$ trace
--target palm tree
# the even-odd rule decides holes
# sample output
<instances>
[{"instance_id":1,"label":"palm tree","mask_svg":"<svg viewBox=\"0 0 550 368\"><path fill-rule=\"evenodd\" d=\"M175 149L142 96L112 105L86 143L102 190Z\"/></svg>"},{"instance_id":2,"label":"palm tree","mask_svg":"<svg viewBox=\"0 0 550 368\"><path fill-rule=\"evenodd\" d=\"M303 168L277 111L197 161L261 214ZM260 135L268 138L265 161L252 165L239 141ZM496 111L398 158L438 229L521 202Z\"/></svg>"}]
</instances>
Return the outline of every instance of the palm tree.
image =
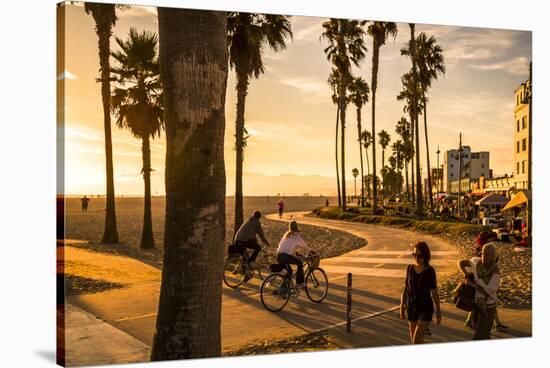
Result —
<instances>
[{"instance_id":1,"label":"palm tree","mask_svg":"<svg viewBox=\"0 0 550 368\"><path fill-rule=\"evenodd\" d=\"M439 74L444 74L446 70L442 48L437 44L436 39L432 36L428 37L425 32L421 32L416 39L416 47L417 51L416 55L418 70L418 76L422 94L424 125L425 136L428 179L428 189L430 205L433 209L433 204L432 181L430 169L430 161L427 122L427 101L426 93L431 86L433 80L437 80ZM410 44L409 44L401 51L405 55L410 55Z\"/></svg>"},{"instance_id":2,"label":"palm tree","mask_svg":"<svg viewBox=\"0 0 550 368\"><path fill-rule=\"evenodd\" d=\"M363 130L361 134L361 138L363 143L363 147L365 148L366 161L367 165L367 175L371 174L370 173L370 169L369 160L368 150L372 143L373 142L372 135L369 131L365 130ZM367 190L367 196L370 200L371 189L371 186L365 182L365 183Z\"/></svg>"},{"instance_id":3,"label":"palm tree","mask_svg":"<svg viewBox=\"0 0 550 368\"><path fill-rule=\"evenodd\" d=\"M112 30L117 20L116 11L116 6L113 4L89 3L87 1L84 5L85 12L92 15L96 26L95 30L98 37L99 60L101 77L100 75L103 115L105 142L106 174L106 199L105 222L104 231L100 243L118 243L119 239L117 229L115 205L114 176L112 146L110 111L110 67L109 63L110 47L110 39L112 35Z\"/></svg>"},{"instance_id":4,"label":"palm tree","mask_svg":"<svg viewBox=\"0 0 550 368\"><path fill-rule=\"evenodd\" d=\"M412 145L411 136L411 125L404 116L396 124L395 132L401 137L401 149L403 156L403 164L405 171L406 191L408 201L411 198L410 193L408 173L408 163L412 160L414 148Z\"/></svg>"},{"instance_id":5,"label":"palm tree","mask_svg":"<svg viewBox=\"0 0 550 368\"><path fill-rule=\"evenodd\" d=\"M332 96L332 102L337 106L336 121L335 144L335 150L336 172L337 188L338 202L338 206L340 209L342 205L340 184L339 177L339 172L338 149L338 143L339 121L339 113L340 109L338 91L339 81L339 77L338 70L332 67L332 70L327 81L331 88L333 93Z\"/></svg>"},{"instance_id":6,"label":"palm tree","mask_svg":"<svg viewBox=\"0 0 550 368\"><path fill-rule=\"evenodd\" d=\"M365 188L364 179L363 157L362 150L363 147L362 140L361 109L368 102L370 90L368 84L363 78L357 77L352 80L352 81L349 87L350 93L349 100L354 104L356 108L357 120L358 138L359 146L360 162L361 174L361 206L365 206L364 191L364 186Z\"/></svg>"},{"instance_id":7,"label":"palm tree","mask_svg":"<svg viewBox=\"0 0 550 368\"><path fill-rule=\"evenodd\" d=\"M320 37L328 41L328 45L324 51L327 56L327 58L338 71L339 75L339 85L338 90L341 133L341 187L342 207L345 211L346 207L345 156L345 130L347 99L347 95L346 91L351 80L351 64L358 66L365 56L367 51L363 39L365 32L363 28L367 21L362 21L332 18L323 23L324 31Z\"/></svg>"},{"instance_id":8,"label":"palm tree","mask_svg":"<svg viewBox=\"0 0 550 368\"><path fill-rule=\"evenodd\" d=\"M357 168L353 168L352 170L352 174L354 178L354 194L355 198L357 197L356 184L356 179L359 174L359 172Z\"/></svg>"},{"instance_id":9,"label":"palm tree","mask_svg":"<svg viewBox=\"0 0 550 368\"><path fill-rule=\"evenodd\" d=\"M423 214L423 199L421 179L420 168L419 143L419 135L418 118L419 112L417 106L418 101L420 100L418 90L419 86L416 58L415 23L409 23L410 31L410 58L412 62L412 76L413 94L412 92L413 102L412 109L415 123L414 132L415 140L416 180L416 215L420 218Z\"/></svg>"},{"instance_id":10,"label":"palm tree","mask_svg":"<svg viewBox=\"0 0 550 368\"><path fill-rule=\"evenodd\" d=\"M415 127L417 126L417 122L418 112L422 110L423 107L421 99L415 99L415 97L412 71L409 71L402 76L402 91L397 95L397 100L404 101L406 102L402 111L408 113L411 121L410 128L410 147L407 145L410 149L411 159L410 157L411 169L411 178L413 190L411 191L412 195L411 198L414 205L415 202L415 174L416 170L415 165L415 154L417 151L417 147L415 147ZM419 84L416 85L417 96L421 93ZM412 107L416 105L416 110ZM415 110L417 114L414 114Z\"/></svg>"},{"instance_id":11,"label":"palm tree","mask_svg":"<svg viewBox=\"0 0 550 368\"><path fill-rule=\"evenodd\" d=\"M221 356L221 319L222 277L225 236L225 177L224 154L225 108L228 67L227 42L227 12L192 10L158 7L159 29L159 59L164 98L166 133L166 215L164 245L164 260L156 327L152 345L151 359L155 361Z\"/></svg>"},{"instance_id":12,"label":"palm tree","mask_svg":"<svg viewBox=\"0 0 550 368\"><path fill-rule=\"evenodd\" d=\"M231 68L235 70L237 82L236 88L237 94L237 103L235 127L236 175L235 204L235 213L234 234L239 229L243 222L243 170L244 150L247 145L248 132L245 127L245 110L246 98L251 78L259 78L265 69L262 58L264 51L268 47L277 52L286 48L287 37L292 38L291 24L288 16L258 14L235 12L230 12L227 21L229 61Z\"/></svg>"},{"instance_id":13,"label":"palm tree","mask_svg":"<svg viewBox=\"0 0 550 368\"><path fill-rule=\"evenodd\" d=\"M385 166L385 150L389 144L390 142L390 137L386 130L381 130L378 134L379 139L379 143L382 148L382 168L386 167ZM383 173L382 175L383 199L385 199L386 194L385 181L385 177Z\"/></svg>"},{"instance_id":14,"label":"palm tree","mask_svg":"<svg viewBox=\"0 0 550 368\"><path fill-rule=\"evenodd\" d=\"M164 113L162 105L162 88L160 82L159 68L157 56L157 50L158 38L157 34L145 31L139 34L135 28L131 28L126 42L119 38L115 38L120 50L110 53L119 65L111 70L112 74L118 85L114 90L112 97L112 108L117 118L117 125L121 128L128 128L134 136L142 140L142 152L143 166L142 171L144 182L144 218L140 248L154 248L154 241L152 225L150 176L152 171L151 162L150 139L159 136L164 126Z\"/></svg>"},{"instance_id":15,"label":"palm tree","mask_svg":"<svg viewBox=\"0 0 550 368\"><path fill-rule=\"evenodd\" d=\"M404 144L402 140L397 140L393 142L392 147L392 156L395 160L395 166L396 170L401 177L402 177L402 169L407 167L404 165L405 161L405 149ZM401 193L401 188L399 188L399 192Z\"/></svg>"},{"instance_id":16,"label":"palm tree","mask_svg":"<svg viewBox=\"0 0 550 368\"><path fill-rule=\"evenodd\" d=\"M376 21L369 25L368 30L369 35L372 37L373 41L372 70L372 79L371 83L372 95L372 131L373 141L372 150L373 174L376 175L376 123L375 116L377 81L379 65L379 55L380 47L386 43L388 36L396 37L398 30L396 23L392 22L380 22ZM377 200L377 180L373 180L373 212L376 212Z\"/></svg>"}]
</instances>

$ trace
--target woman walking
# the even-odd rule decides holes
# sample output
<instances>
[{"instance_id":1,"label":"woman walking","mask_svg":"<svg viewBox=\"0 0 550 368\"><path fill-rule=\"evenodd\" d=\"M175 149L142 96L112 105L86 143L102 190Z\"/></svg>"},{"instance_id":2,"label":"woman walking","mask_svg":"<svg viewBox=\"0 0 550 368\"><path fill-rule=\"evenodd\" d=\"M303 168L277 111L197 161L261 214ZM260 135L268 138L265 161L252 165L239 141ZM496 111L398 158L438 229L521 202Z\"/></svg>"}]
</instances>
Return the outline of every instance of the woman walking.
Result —
<instances>
[{"instance_id":1,"label":"woman walking","mask_svg":"<svg viewBox=\"0 0 550 368\"><path fill-rule=\"evenodd\" d=\"M500 284L500 276L497 261L498 257L495 245L492 243L487 243L482 247L481 257L474 257L469 260L463 260L459 262L459 268L466 278L466 283L475 288L475 303L471 318L472 318L474 329L474 340L490 339L490 335L494 321L496 312L497 294Z\"/></svg>"},{"instance_id":2,"label":"woman walking","mask_svg":"<svg viewBox=\"0 0 550 368\"><path fill-rule=\"evenodd\" d=\"M435 301L436 322L439 326L441 322L441 313L439 295L437 290L436 273L433 267L429 264L431 257L431 252L426 242L418 242L414 247L413 257L416 263L408 265L405 283L401 297L400 312L400 318L405 320L405 313L409 323L409 331L412 344L420 344L424 342L424 338L429 322L433 319Z\"/></svg>"}]
</instances>

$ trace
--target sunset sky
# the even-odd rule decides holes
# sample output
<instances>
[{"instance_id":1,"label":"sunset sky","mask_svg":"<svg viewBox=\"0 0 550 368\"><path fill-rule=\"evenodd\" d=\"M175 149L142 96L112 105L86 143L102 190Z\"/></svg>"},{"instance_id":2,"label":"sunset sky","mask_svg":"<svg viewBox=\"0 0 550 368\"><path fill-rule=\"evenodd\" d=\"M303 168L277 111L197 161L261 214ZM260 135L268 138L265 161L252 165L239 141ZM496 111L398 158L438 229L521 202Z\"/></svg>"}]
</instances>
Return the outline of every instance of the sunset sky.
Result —
<instances>
[{"instance_id":1,"label":"sunset sky","mask_svg":"<svg viewBox=\"0 0 550 368\"><path fill-rule=\"evenodd\" d=\"M323 52L326 43L320 40L323 18L307 17L291 17L294 38L285 51L275 54L269 51L264 56L266 71L258 80L252 80L246 104L246 125L251 136L245 154L244 193L250 195L288 193L336 194L335 182L334 139L336 109L331 100L331 92L326 81L331 68ZM513 174L513 120L514 90L528 78L528 69L531 58L531 32L448 26L417 25L416 31L433 35L444 50L447 73L434 83L429 93L428 116L431 163L435 166L437 145L443 151L457 147L459 131L463 133L463 144L471 146L473 151L490 151L490 165L496 175ZM81 5L67 5L65 72L58 76L59 83L65 82L65 193L70 194L104 194L105 185L104 137L100 85L95 81L99 70L97 40L92 17L86 14ZM402 102L395 100L401 88L400 76L410 69L410 59L400 56L400 50L410 36L408 24L398 23L399 32L395 40L391 39L381 48L376 110L377 130L386 129L393 140L397 139L395 124L404 115ZM139 195L143 193L141 142L127 131L118 128L112 119L116 195ZM114 29L114 35L125 39L130 27L158 32L157 8L140 6L117 12L119 19ZM236 96L234 72L230 71L226 104L226 130L225 149L228 196L234 192L234 127ZM164 194L164 167L165 135L152 141L152 194ZM355 108L350 106L347 115L346 173L351 180L351 170L359 165ZM371 81L372 39L366 37L367 57L355 74ZM371 129L371 107L369 103L363 110L363 127ZM425 175L425 145L421 129L421 160ZM380 169L380 147L377 156ZM110 47L116 48L113 39Z\"/></svg>"}]
</instances>

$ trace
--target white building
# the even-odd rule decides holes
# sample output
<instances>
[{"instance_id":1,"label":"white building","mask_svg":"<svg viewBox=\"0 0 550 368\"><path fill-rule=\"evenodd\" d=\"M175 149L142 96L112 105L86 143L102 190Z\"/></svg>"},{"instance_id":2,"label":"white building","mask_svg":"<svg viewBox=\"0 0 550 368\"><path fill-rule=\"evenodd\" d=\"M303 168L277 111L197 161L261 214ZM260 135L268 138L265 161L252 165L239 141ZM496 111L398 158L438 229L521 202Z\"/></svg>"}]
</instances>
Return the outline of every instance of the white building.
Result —
<instances>
[{"instance_id":1,"label":"white building","mask_svg":"<svg viewBox=\"0 0 550 368\"><path fill-rule=\"evenodd\" d=\"M471 148L468 146L463 146L462 161L461 179L467 178L471 180L477 179L482 176L489 178L491 177L492 173L489 166L489 152L471 152ZM443 159L443 188L447 193L451 193L451 183L459 180L459 174L460 170L459 165L459 154L458 149L445 151Z\"/></svg>"}]
</instances>

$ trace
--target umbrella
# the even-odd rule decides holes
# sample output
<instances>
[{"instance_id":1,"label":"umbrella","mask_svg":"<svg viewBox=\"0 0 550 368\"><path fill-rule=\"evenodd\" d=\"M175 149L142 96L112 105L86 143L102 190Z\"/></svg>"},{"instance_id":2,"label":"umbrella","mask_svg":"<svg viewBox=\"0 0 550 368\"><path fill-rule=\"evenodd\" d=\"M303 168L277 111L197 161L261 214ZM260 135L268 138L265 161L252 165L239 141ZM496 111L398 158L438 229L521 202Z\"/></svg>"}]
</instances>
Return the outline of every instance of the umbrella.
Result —
<instances>
[{"instance_id":1,"label":"umbrella","mask_svg":"<svg viewBox=\"0 0 550 368\"><path fill-rule=\"evenodd\" d=\"M521 206L527 203L528 202L528 198L526 194L522 191L518 193L512 198L512 200L501 210L504 211L509 210L513 208Z\"/></svg>"},{"instance_id":2,"label":"umbrella","mask_svg":"<svg viewBox=\"0 0 550 368\"><path fill-rule=\"evenodd\" d=\"M478 205L488 206L492 205L499 206L503 206L505 205L509 202L508 198L498 194L491 194L475 202L477 206Z\"/></svg>"}]
</instances>

